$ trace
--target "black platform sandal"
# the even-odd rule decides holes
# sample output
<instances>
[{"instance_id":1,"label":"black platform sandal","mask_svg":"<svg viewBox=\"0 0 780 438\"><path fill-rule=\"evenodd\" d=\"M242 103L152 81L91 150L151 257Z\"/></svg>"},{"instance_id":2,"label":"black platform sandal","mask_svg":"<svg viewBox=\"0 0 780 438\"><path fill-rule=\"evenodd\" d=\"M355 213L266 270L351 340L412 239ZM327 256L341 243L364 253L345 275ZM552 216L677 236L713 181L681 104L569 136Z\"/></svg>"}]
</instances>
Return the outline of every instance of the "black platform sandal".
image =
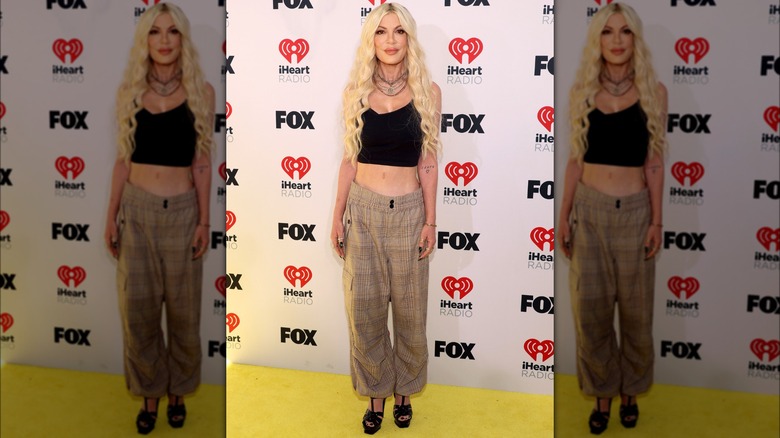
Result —
<instances>
[{"instance_id":1,"label":"black platform sandal","mask_svg":"<svg viewBox=\"0 0 780 438\"><path fill-rule=\"evenodd\" d=\"M144 397L144 407L139 412L136 419L137 432L140 434L147 435L154 429L157 417L157 408L159 400L158 398L148 398ZM155 400L155 411L149 411L149 400Z\"/></svg>"},{"instance_id":2,"label":"black platform sandal","mask_svg":"<svg viewBox=\"0 0 780 438\"><path fill-rule=\"evenodd\" d=\"M393 411L394 421L396 425L400 428L408 428L410 424L412 417L412 408L410 402L409 396L402 396L401 405L394 405ZM409 401L408 405L403 403L408 400ZM407 417L402 420L401 417Z\"/></svg>"},{"instance_id":3,"label":"black platform sandal","mask_svg":"<svg viewBox=\"0 0 780 438\"><path fill-rule=\"evenodd\" d=\"M371 409L367 409L362 420L363 429L365 434L373 435L375 433L381 428L381 424L383 420L384 406L385 399L379 399L371 398ZM382 411L375 411L374 404L374 400L382 400Z\"/></svg>"},{"instance_id":4,"label":"black platform sandal","mask_svg":"<svg viewBox=\"0 0 780 438\"><path fill-rule=\"evenodd\" d=\"M636 403L636 396L628 396L626 405L621 404L619 414L620 414L621 424L626 428L634 428L637 422L639 413L638 406Z\"/></svg>"},{"instance_id":5,"label":"black platform sandal","mask_svg":"<svg viewBox=\"0 0 780 438\"><path fill-rule=\"evenodd\" d=\"M597 407L592 412L589 418L589 422L590 432L592 434L598 435L605 431L607 428L610 415L611 403L611 398L609 399L604 398L609 401L610 405L606 412L602 411L601 412L600 401L602 398L597 398Z\"/></svg>"},{"instance_id":6,"label":"black platform sandal","mask_svg":"<svg viewBox=\"0 0 780 438\"><path fill-rule=\"evenodd\" d=\"M168 399L173 403L168 405L167 412L167 416L169 425L174 428L181 428L183 425L186 418L186 410L185 406L183 402L183 397L173 396L173 400ZM183 403L179 404L180 400Z\"/></svg>"}]
</instances>

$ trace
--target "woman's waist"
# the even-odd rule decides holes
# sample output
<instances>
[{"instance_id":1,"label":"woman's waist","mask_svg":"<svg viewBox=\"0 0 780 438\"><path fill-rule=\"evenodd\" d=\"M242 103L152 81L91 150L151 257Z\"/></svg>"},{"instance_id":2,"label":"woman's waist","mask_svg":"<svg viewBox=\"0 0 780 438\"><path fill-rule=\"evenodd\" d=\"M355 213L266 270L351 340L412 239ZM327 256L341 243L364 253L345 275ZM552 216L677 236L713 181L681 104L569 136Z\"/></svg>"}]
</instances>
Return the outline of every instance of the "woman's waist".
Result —
<instances>
[{"instance_id":1,"label":"woman's waist","mask_svg":"<svg viewBox=\"0 0 780 438\"><path fill-rule=\"evenodd\" d=\"M628 196L642 192L646 187L646 183L644 177L644 167L632 167L608 165L584 163L582 175L580 181L584 185L608 196L623 197Z\"/></svg>"},{"instance_id":2,"label":"woman's waist","mask_svg":"<svg viewBox=\"0 0 780 438\"><path fill-rule=\"evenodd\" d=\"M358 163L355 181L358 185L375 193L386 196L403 196L414 192L420 188L420 184L417 178L417 167L404 167Z\"/></svg>"},{"instance_id":3,"label":"woman's waist","mask_svg":"<svg viewBox=\"0 0 780 438\"><path fill-rule=\"evenodd\" d=\"M192 172L190 167L177 167L154 165L131 163L128 179L129 183L149 193L159 196L173 196L185 193L191 190L193 186L192 177Z\"/></svg>"}]
</instances>

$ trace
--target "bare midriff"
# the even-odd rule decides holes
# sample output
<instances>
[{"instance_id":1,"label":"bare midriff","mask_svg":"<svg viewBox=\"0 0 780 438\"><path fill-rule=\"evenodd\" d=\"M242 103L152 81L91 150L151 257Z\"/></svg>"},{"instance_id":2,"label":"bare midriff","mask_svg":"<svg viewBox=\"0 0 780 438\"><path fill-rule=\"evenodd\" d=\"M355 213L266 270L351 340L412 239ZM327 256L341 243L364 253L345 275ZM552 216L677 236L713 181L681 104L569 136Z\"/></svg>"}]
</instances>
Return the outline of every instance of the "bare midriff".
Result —
<instances>
[{"instance_id":1,"label":"bare midriff","mask_svg":"<svg viewBox=\"0 0 780 438\"><path fill-rule=\"evenodd\" d=\"M626 196L640 192L647 186L644 177L644 167L629 167L599 164L583 163L583 169L580 181L585 185L607 195L614 196Z\"/></svg>"},{"instance_id":2,"label":"bare midriff","mask_svg":"<svg viewBox=\"0 0 780 438\"><path fill-rule=\"evenodd\" d=\"M129 183L149 193L159 196L173 196L185 193L192 189L193 185L192 178L192 171L191 167L176 167L144 164L130 163L130 170L128 178Z\"/></svg>"},{"instance_id":3,"label":"bare midriff","mask_svg":"<svg viewBox=\"0 0 780 438\"><path fill-rule=\"evenodd\" d=\"M376 193L386 196L399 196L411 193L417 190L420 186L417 176L417 167L403 167L357 163L355 182L362 187Z\"/></svg>"}]
</instances>

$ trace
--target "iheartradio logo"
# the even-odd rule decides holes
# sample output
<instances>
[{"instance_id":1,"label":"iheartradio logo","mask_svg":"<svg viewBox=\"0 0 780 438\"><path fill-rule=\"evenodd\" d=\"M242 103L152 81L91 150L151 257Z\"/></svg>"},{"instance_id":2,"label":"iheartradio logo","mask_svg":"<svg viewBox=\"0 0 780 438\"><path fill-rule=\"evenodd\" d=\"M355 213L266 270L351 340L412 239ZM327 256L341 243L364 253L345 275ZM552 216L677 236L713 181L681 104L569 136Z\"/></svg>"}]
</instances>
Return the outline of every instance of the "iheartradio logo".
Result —
<instances>
[{"instance_id":1,"label":"iheartradio logo","mask_svg":"<svg viewBox=\"0 0 780 438\"><path fill-rule=\"evenodd\" d=\"M767 251L771 251L770 247L774 242L776 251L780 251L780 228L774 229L767 227L763 227L758 230L756 235L757 239L761 244Z\"/></svg>"},{"instance_id":2,"label":"iheartradio logo","mask_svg":"<svg viewBox=\"0 0 780 438\"><path fill-rule=\"evenodd\" d=\"M689 164L682 162L675 162L671 168L671 174L681 185L685 185L685 179L688 178L691 187L704 175L704 167L698 162L692 162Z\"/></svg>"},{"instance_id":3,"label":"iheartradio logo","mask_svg":"<svg viewBox=\"0 0 780 438\"><path fill-rule=\"evenodd\" d=\"M692 53L694 56L694 64L696 64L708 53L710 46L709 42L705 39L700 37L693 40L686 38L680 38L675 44L674 48L679 57L687 64L689 63L689 58Z\"/></svg>"},{"instance_id":4,"label":"iheartradio logo","mask_svg":"<svg viewBox=\"0 0 780 438\"><path fill-rule=\"evenodd\" d=\"M236 328L237 328L240 323L240 320L237 314L233 313L230 313L226 315L226 325L227 325L229 329L229 333L233 333L231 332Z\"/></svg>"},{"instance_id":5,"label":"iheartradio logo","mask_svg":"<svg viewBox=\"0 0 780 438\"><path fill-rule=\"evenodd\" d=\"M472 291L474 286L473 281L467 277L456 278L452 276L448 276L442 279L441 286L442 288L452 299L462 299ZM459 297L456 298L456 292Z\"/></svg>"},{"instance_id":6,"label":"iheartradio logo","mask_svg":"<svg viewBox=\"0 0 780 438\"><path fill-rule=\"evenodd\" d=\"M226 296L226 291L227 275L217 277L215 283L215 287L216 289L223 297Z\"/></svg>"},{"instance_id":7,"label":"iheartradio logo","mask_svg":"<svg viewBox=\"0 0 780 438\"><path fill-rule=\"evenodd\" d=\"M466 162L462 164L457 162L450 162L445 166L444 173L457 187L459 179L463 179L463 186L467 185L478 175L478 168L473 162Z\"/></svg>"},{"instance_id":8,"label":"iheartradio logo","mask_svg":"<svg viewBox=\"0 0 780 438\"><path fill-rule=\"evenodd\" d=\"M669 278L667 285L672 294L673 294L679 299L689 299L700 289L700 283L696 278L692 277L684 278L678 276L674 276Z\"/></svg>"},{"instance_id":9,"label":"iheartradio logo","mask_svg":"<svg viewBox=\"0 0 780 438\"><path fill-rule=\"evenodd\" d=\"M530 237L532 242L542 251L544 251L544 244L549 242L549 251L554 251L554 228L546 229L543 227L537 227L530 231Z\"/></svg>"},{"instance_id":10,"label":"iheartradio logo","mask_svg":"<svg viewBox=\"0 0 780 438\"><path fill-rule=\"evenodd\" d=\"M765 121L774 131L778 131L780 126L780 106L769 106L764 112L763 116ZM4 113L4 108L0 102L0 119Z\"/></svg>"},{"instance_id":11,"label":"iheartradio logo","mask_svg":"<svg viewBox=\"0 0 780 438\"><path fill-rule=\"evenodd\" d=\"M309 159L305 157L294 158L290 156L287 156L282 159L281 163L281 167L283 170L290 178L295 179L295 174L297 171L299 180L303 178L308 172L311 168L311 163Z\"/></svg>"},{"instance_id":12,"label":"iheartradio logo","mask_svg":"<svg viewBox=\"0 0 780 438\"><path fill-rule=\"evenodd\" d=\"M145 5L149 5L150 4L150 0L142 0ZM154 5L158 4L160 0L153 0L152 4Z\"/></svg>"},{"instance_id":13,"label":"iheartradio logo","mask_svg":"<svg viewBox=\"0 0 780 438\"><path fill-rule=\"evenodd\" d=\"M226 169L226 162L222 162L218 168L218 172L224 182L227 178Z\"/></svg>"},{"instance_id":14,"label":"iheartradio logo","mask_svg":"<svg viewBox=\"0 0 780 438\"><path fill-rule=\"evenodd\" d=\"M2 231L10 222L10 216L6 211L2 210L0 210L0 231Z\"/></svg>"},{"instance_id":15,"label":"iheartradio logo","mask_svg":"<svg viewBox=\"0 0 780 438\"><path fill-rule=\"evenodd\" d=\"M539 354L541 354L543 362L553 356L554 352L554 343L552 340L548 340L540 341L533 338L529 338L524 344L524 349L531 358L536 361Z\"/></svg>"},{"instance_id":16,"label":"iheartradio logo","mask_svg":"<svg viewBox=\"0 0 780 438\"><path fill-rule=\"evenodd\" d=\"M767 362L770 362L780 356L780 341L776 340L771 340L767 341L757 338L750 342L750 349L759 360L764 361L764 356L767 355Z\"/></svg>"},{"instance_id":17,"label":"iheartradio logo","mask_svg":"<svg viewBox=\"0 0 780 438\"><path fill-rule=\"evenodd\" d=\"M376 0L368 0L372 5L376 5L379 4L379 5L383 4L388 0L379 0L379 2L376 2Z\"/></svg>"},{"instance_id":18,"label":"iheartradio logo","mask_svg":"<svg viewBox=\"0 0 780 438\"><path fill-rule=\"evenodd\" d=\"M0 119L2 119L6 112L6 108L3 102L0 102Z\"/></svg>"},{"instance_id":19,"label":"iheartradio logo","mask_svg":"<svg viewBox=\"0 0 780 438\"><path fill-rule=\"evenodd\" d=\"M232 228L232 227L236 222L236 215L231 211L226 211L226 232Z\"/></svg>"},{"instance_id":20,"label":"iheartradio logo","mask_svg":"<svg viewBox=\"0 0 780 438\"><path fill-rule=\"evenodd\" d=\"M548 132L552 132L551 129L554 122L554 108L550 106L545 106L540 108L537 114L537 118L540 123L545 127Z\"/></svg>"},{"instance_id":21,"label":"iheartradio logo","mask_svg":"<svg viewBox=\"0 0 780 438\"><path fill-rule=\"evenodd\" d=\"M604 5L609 5L614 0L605 0L607 1L603 2ZM602 0L594 0L600 7L602 4Z\"/></svg>"},{"instance_id":22,"label":"iheartradio logo","mask_svg":"<svg viewBox=\"0 0 780 438\"><path fill-rule=\"evenodd\" d=\"M461 64L465 63L463 59L465 55L468 55L468 64L474 61L481 53L483 49L483 42L478 38L473 37L467 40L460 38L455 38L449 42L449 51L452 55Z\"/></svg>"},{"instance_id":23,"label":"iheartradio logo","mask_svg":"<svg viewBox=\"0 0 780 438\"><path fill-rule=\"evenodd\" d=\"M66 286L71 287L71 283L74 288L79 286L86 278L86 272L82 267L78 266L72 268L65 265L58 267L57 274L59 278Z\"/></svg>"},{"instance_id":24,"label":"iheartradio logo","mask_svg":"<svg viewBox=\"0 0 780 438\"><path fill-rule=\"evenodd\" d=\"M230 119L229 118L232 113L232 107L230 103L226 101L226 119Z\"/></svg>"},{"instance_id":25,"label":"iheartradio logo","mask_svg":"<svg viewBox=\"0 0 780 438\"><path fill-rule=\"evenodd\" d=\"M305 266L298 268L291 266L287 266L283 271L284 276L293 287L296 287L296 280L299 284L299 287L304 287L311 279L313 275L311 269Z\"/></svg>"},{"instance_id":26,"label":"iheartradio logo","mask_svg":"<svg viewBox=\"0 0 780 438\"><path fill-rule=\"evenodd\" d=\"M71 173L72 179L76 179L79 175L85 169L85 164L83 160L79 157L68 158L64 156L59 156L55 161L55 167L58 172L67 180L69 171Z\"/></svg>"},{"instance_id":27,"label":"iheartradio logo","mask_svg":"<svg viewBox=\"0 0 780 438\"><path fill-rule=\"evenodd\" d=\"M80 56L83 51L83 45L81 41L75 38L68 41L61 38L54 41L52 48L55 55L64 63L66 62L66 57L70 54L70 63L73 63Z\"/></svg>"},{"instance_id":28,"label":"iheartradio logo","mask_svg":"<svg viewBox=\"0 0 780 438\"><path fill-rule=\"evenodd\" d=\"M4 333L13 325L14 321L13 317L8 313L4 313L0 314L0 324L2 327L2 332Z\"/></svg>"},{"instance_id":29,"label":"iheartradio logo","mask_svg":"<svg viewBox=\"0 0 780 438\"><path fill-rule=\"evenodd\" d=\"M282 39L279 45L279 51L284 58L291 64L293 55L296 55L296 63L300 63L303 58L308 54L310 47L309 43L304 39L301 38L294 41L290 39Z\"/></svg>"}]
</instances>

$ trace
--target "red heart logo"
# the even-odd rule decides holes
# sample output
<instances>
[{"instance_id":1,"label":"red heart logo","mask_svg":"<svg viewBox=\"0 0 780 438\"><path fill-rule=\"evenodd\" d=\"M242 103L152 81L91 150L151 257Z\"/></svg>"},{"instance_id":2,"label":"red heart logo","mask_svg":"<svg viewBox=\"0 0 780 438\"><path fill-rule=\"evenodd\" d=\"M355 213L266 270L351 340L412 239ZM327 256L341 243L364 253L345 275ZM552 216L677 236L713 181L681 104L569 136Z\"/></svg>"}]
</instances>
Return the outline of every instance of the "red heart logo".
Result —
<instances>
[{"instance_id":1,"label":"red heart logo","mask_svg":"<svg viewBox=\"0 0 780 438\"><path fill-rule=\"evenodd\" d=\"M226 296L226 288L227 276L225 275L223 276L218 276L215 282L215 287L220 294L224 297Z\"/></svg>"},{"instance_id":2,"label":"red heart logo","mask_svg":"<svg viewBox=\"0 0 780 438\"><path fill-rule=\"evenodd\" d=\"M0 210L0 231L2 231L10 222L10 215L5 211Z\"/></svg>"},{"instance_id":3,"label":"red heart logo","mask_svg":"<svg viewBox=\"0 0 780 438\"><path fill-rule=\"evenodd\" d=\"M469 55L468 65L479 56L483 49L483 42L478 38L473 37L467 40L460 38L454 38L449 45L449 50L453 57L461 64L463 64L464 55Z\"/></svg>"},{"instance_id":4,"label":"red heart logo","mask_svg":"<svg viewBox=\"0 0 780 438\"><path fill-rule=\"evenodd\" d=\"M774 131L778 131L780 124L780 106L769 106L765 111L763 115L765 121ZM2 116L2 112L0 112L0 119Z\"/></svg>"},{"instance_id":5,"label":"red heart logo","mask_svg":"<svg viewBox=\"0 0 780 438\"><path fill-rule=\"evenodd\" d=\"M453 299L462 299L472 291L474 286L473 281L467 277L456 278L452 276L443 277L441 284L442 289ZM455 296L457 291L458 297L456 298Z\"/></svg>"},{"instance_id":6,"label":"red heart logo","mask_svg":"<svg viewBox=\"0 0 780 438\"><path fill-rule=\"evenodd\" d=\"M671 292L679 299L689 299L700 289L700 283L696 278L692 277L684 278L678 276L674 276L669 278L667 285Z\"/></svg>"},{"instance_id":7,"label":"red heart logo","mask_svg":"<svg viewBox=\"0 0 780 438\"><path fill-rule=\"evenodd\" d=\"M64 63L66 62L66 57L70 54L70 63L73 63L80 55L83 51L83 45L81 41L75 38L68 41L61 38L54 41L52 48L55 55Z\"/></svg>"},{"instance_id":8,"label":"red heart logo","mask_svg":"<svg viewBox=\"0 0 780 438\"><path fill-rule=\"evenodd\" d=\"M771 251L770 247L771 243L775 243L775 249L776 251L780 250L780 228L774 229L767 227L763 227L758 230L756 235L757 239L761 244L767 251Z\"/></svg>"},{"instance_id":9,"label":"red heart logo","mask_svg":"<svg viewBox=\"0 0 780 438\"><path fill-rule=\"evenodd\" d=\"M296 159L289 156L285 156L281 162L281 166L284 172L291 178L295 179L295 172L298 172L298 179L302 179L308 172L311 168L311 163L309 159L305 157L300 157Z\"/></svg>"},{"instance_id":10,"label":"red heart logo","mask_svg":"<svg viewBox=\"0 0 780 438\"><path fill-rule=\"evenodd\" d=\"M230 103L226 101L226 119L230 119L229 118L232 113L232 107Z\"/></svg>"},{"instance_id":11,"label":"red heart logo","mask_svg":"<svg viewBox=\"0 0 780 438\"><path fill-rule=\"evenodd\" d=\"M224 182L227 178L226 171L226 162L222 162L219 167L218 170L219 174Z\"/></svg>"},{"instance_id":12,"label":"red heart logo","mask_svg":"<svg viewBox=\"0 0 780 438\"><path fill-rule=\"evenodd\" d=\"M240 320L237 314L233 313L231 313L226 315L226 324L229 328L229 333L233 333L231 332L240 324Z\"/></svg>"},{"instance_id":13,"label":"red heart logo","mask_svg":"<svg viewBox=\"0 0 780 438\"><path fill-rule=\"evenodd\" d=\"M59 156L55 161L55 168L64 178L68 179L68 172L71 172L72 179L76 179L80 173L84 170L85 164L83 160L79 157L68 158L64 156Z\"/></svg>"},{"instance_id":14,"label":"red heart logo","mask_svg":"<svg viewBox=\"0 0 780 438\"><path fill-rule=\"evenodd\" d=\"M541 353L543 362L553 356L554 352L554 343L552 340L548 340L540 341L536 339L530 338L524 344L524 349L527 353L533 360L537 360L537 356Z\"/></svg>"},{"instance_id":15,"label":"red heart logo","mask_svg":"<svg viewBox=\"0 0 780 438\"><path fill-rule=\"evenodd\" d=\"M463 180L463 186L467 185L478 175L478 168L473 162L466 162L462 164L457 162L450 162L445 167L444 173L456 186L461 177Z\"/></svg>"},{"instance_id":16,"label":"red heart logo","mask_svg":"<svg viewBox=\"0 0 780 438\"><path fill-rule=\"evenodd\" d=\"M70 287L72 281L74 288L79 286L83 282L86 277L86 272L82 267L78 266L71 268L65 265L61 265L57 270L57 274L60 279L66 286Z\"/></svg>"},{"instance_id":17,"label":"red heart logo","mask_svg":"<svg viewBox=\"0 0 780 438\"><path fill-rule=\"evenodd\" d=\"M540 108L537 114L537 118L540 123L545 127L548 132L552 132L551 129L554 122L554 108L550 106L545 106Z\"/></svg>"},{"instance_id":18,"label":"red heart logo","mask_svg":"<svg viewBox=\"0 0 780 438\"><path fill-rule=\"evenodd\" d=\"M780 341L776 340L771 340L767 341L757 338L750 342L750 349L759 360L763 361L763 356L768 354L767 362L771 362L780 355Z\"/></svg>"},{"instance_id":19,"label":"red heart logo","mask_svg":"<svg viewBox=\"0 0 780 438\"><path fill-rule=\"evenodd\" d=\"M279 45L279 51L288 62L292 63L292 56L296 55L297 58L296 63L300 63L302 59L306 56L310 48L309 43L304 39L298 39L294 41L290 39L283 39Z\"/></svg>"},{"instance_id":20,"label":"red heart logo","mask_svg":"<svg viewBox=\"0 0 780 438\"><path fill-rule=\"evenodd\" d=\"M681 185L685 185L685 178L689 179L690 186L692 186L703 176L705 171L703 166L698 162L692 162L689 164L682 162L675 162L671 168L671 174Z\"/></svg>"},{"instance_id":21,"label":"red heart logo","mask_svg":"<svg viewBox=\"0 0 780 438\"><path fill-rule=\"evenodd\" d=\"M313 275L311 270L307 267L303 266L304 267L297 268L293 266L287 266L284 270L284 276L293 287L296 287L296 280L299 284L298 288L299 287L304 287L311 279Z\"/></svg>"},{"instance_id":22,"label":"red heart logo","mask_svg":"<svg viewBox=\"0 0 780 438\"><path fill-rule=\"evenodd\" d=\"M686 38L680 38L675 44L674 50L682 60L687 64L689 63L689 57L692 53L694 56L694 64L698 63L708 52L710 47L708 40L700 37L693 40Z\"/></svg>"},{"instance_id":23,"label":"red heart logo","mask_svg":"<svg viewBox=\"0 0 780 438\"><path fill-rule=\"evenodd\" d=\"M554 228L546 229L543 227L537 227L532 229L530 233L530 237L533 243L542 251L544 251L544 243L549 243L549 250L552 251L554 250Z\"/></svg>"},{"instance_id":24,"label":"red heart logo","mask_svg":"<svg viewBox=\"0 0 780 438\"><path fill-rule=\"evenodd\" d=\"M13 324L14 320L10 313L3 313L1 314L0 315L0 326L2 326L2 330L4 334Z\"/></svg>"},{"instance_id":25,"label":"red heart logo","mask_svg":"<svg viewBox=\"0 0 780 438\"><path fill-rule=\"evenodd\" d=\"M226 232L231 229L234 224L236 223L236 215L231 211L226 211Z\"/></svg>"}]
</instances>

